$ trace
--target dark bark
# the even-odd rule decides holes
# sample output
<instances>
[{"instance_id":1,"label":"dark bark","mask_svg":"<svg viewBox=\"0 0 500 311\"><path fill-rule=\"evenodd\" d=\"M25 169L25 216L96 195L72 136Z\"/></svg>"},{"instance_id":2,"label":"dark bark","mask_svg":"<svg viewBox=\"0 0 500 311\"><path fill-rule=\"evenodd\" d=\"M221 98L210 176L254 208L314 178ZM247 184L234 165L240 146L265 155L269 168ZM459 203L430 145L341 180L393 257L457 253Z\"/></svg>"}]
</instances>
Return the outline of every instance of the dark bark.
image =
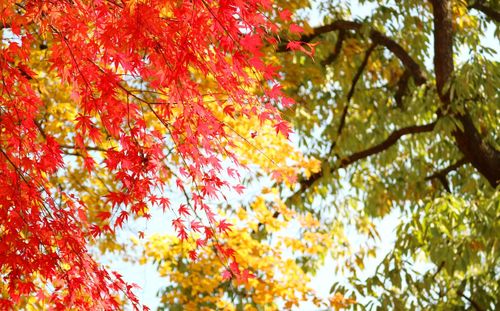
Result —
<instances>
[{"instance_id":1,"label":"dark bark","mask_svg":"<svg viewBox=\"0 0 500 311\"><path fill-rule=\"evenodd\" d=\"M408 84L410 76L410 72L406 69L399 79L397 86L396 94L394 96L396 103L398 108L403 108L403 97L407 94Z\"/></svg>"},{"instance_id":2,"label":"dark bark","mask_svg":"<svg viewBox=\"0 0 500 311\"><path fill-rule=\"evenodd\" d=\"M479 0L469 6L469 9L474 9L479 11L483 13L489 18L497 23L500 23L500 12L493 8L493 7L484 4L484 1Z\"/></svg>"},{"instance_id":3,"label":"dark bark","mask_svg":"<svg viewBox=\"0 0 500 311\"><path fill-rule=\"evenodd\" d=\"M451 2L448 0L432 0L434 15L434 65L436 80L437 91L442 102L450 103L450 91L447 83L449 83L454 70L453 63L453 44L452 19Z\"/></svg>"},{"instance_id":4,"label":"dark bark","mask_svg":"<svg viewBox=\"0 0 500 311\"><path fill-rule=\"evenodd\" d=\"M451 102L450 90L449 85L453 76L454 67L453 64L453 42L452 19L451 0L432 0L434 19L434 63L436 79L436 84L439 97L442 103L440 114L447 113L449 109ZM455 117L461 122L463 129L458 128L452 132L458 147L467 159L488 181L492 187L498 187L500 180L500 152L483 140L480 134L474 124L469 114L466 112L462 114L456 114Z\"/></svg>"}]
</instances>

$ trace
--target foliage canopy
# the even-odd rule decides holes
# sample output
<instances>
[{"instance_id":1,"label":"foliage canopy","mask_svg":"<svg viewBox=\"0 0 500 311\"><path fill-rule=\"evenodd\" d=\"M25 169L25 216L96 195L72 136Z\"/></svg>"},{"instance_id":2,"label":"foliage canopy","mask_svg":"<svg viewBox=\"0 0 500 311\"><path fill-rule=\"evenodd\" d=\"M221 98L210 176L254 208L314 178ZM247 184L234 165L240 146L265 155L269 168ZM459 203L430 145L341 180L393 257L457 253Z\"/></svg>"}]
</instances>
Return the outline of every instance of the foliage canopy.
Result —
<instances>
[{"instance_id":1,"label":"foliage canopy","mask_svg":"<svg viewBox=\"0 0 500 311\"><path fill-rule=\"evenodd\" d=\"M161 291L161 309L206 309L269 310L298 307L307 300L317 308L394 309L500 309L500 193L499 93L500 71L497 52L487 46L492 40L498 43L500 7L495 1L473 0L322 1L210 0L178 1L9 1L1 1L0 170L0 308L119 309L126 303L141 307L129 284L94 259L108 251L141 263L153 262L169 283ZM149 218L154 210L168 211L175 234L150 235L136 229L133 244L143 251L140 256L131 255L115 238L132 219ZM337 262L329 298L319 297L308 283L329 256ZM378 225L387 218L397 218L396 240L387 255L376 249L389 238L379 236ZM366 278L365 266L373 256L383 256L374 274ZM242 184L259 193L250 200L231 200L232 195L246 193ZM287 140L290 129L277 110L297 131L297 143ZM347 283L334 282L335 273L347 277ZM184 197L172 202L176 192Z\"/></svg>"}]
</instances>

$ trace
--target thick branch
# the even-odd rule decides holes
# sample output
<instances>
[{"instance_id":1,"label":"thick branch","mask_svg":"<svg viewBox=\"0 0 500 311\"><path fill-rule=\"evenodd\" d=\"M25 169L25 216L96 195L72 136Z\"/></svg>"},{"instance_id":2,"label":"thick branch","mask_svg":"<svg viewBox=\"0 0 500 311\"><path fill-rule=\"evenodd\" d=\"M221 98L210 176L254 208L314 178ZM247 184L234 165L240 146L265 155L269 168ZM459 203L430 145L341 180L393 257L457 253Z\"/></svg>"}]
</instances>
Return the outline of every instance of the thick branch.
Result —
<instances>
[{"instance_id":1,"label":"thick branch","mask_svg":"<svg viewBox=\"0 0 500 311\"><path fill-rule=\"evenodd\" d=\"M376 30L371 30L369 35L373 43L384 46L389 50L397 57L398 57L403 64L411 73L417 85L421 85L426 82L426 78L419 65L404 49L404 48L392 39L388 37ZM329 24L315 28L312 34L304 36L300 38L300 42L308 42L323 34L339 30L350 31L348 30L356 31L360 31L363 25L362 23L352 21L338 20ZM282 45L278 49L279 52L283 52L287 50L286 45Z\"/></svg>"},{"instance_id":2,"label":"thick branch","mask_svg":"<svg viewBox=\"0 0 500 311\"><path fill-rule=\"evenodd\" d=\"M474 124L469 114L464 114L457 117L463 125L463 129L456 129L453 134L460 150L471 163L488 181L492 187L496 187L500 185L500 151L497 150L483 139Z\"/></svg>"},{"instance_id":3,"label":"thick branch","mask_svg":"<svg viewBox=\"0 0 500 311\"><path fill-rule=\"evenodd\" d=\"M484 5L482 1L476 1L476 2L469 6L468 8L477 10L483 13L489 18L493 20L497 23L500 23L500 12L489 6Z\"/></svg>"},{"instance_id":4,"label":"thick branch","mask_svg":"<svg viewBox=\"0 0 500 311\"><path fill-rule=\"evenodd\" d=\"M363 151L357 152L346 158L342 159L340 167L343 168L357 161L370 156L384 151L395 144L402 137L411 134L423 133L428 132L432 132L435 126L436 122L424 125L419 125L411 126L399 129L390 134L388 138L382 142L370 148Z\"/></svg>"},{"instance_id":5,"label":"thick branch","mask_svg":"<svg viewBox=\"0 0 500 311\"><path fill-rule=\"evenodd\" d=\"M440 115L450 107L451 101L449 84L452 78L454 69L453 64L453 40L451 0L432 0L434 19L434 61L437 91L443 106L440 112ZM480 134L476 128L469 114L465 113L456 115L456 118L462 123L463 130L459 128L452 132L458 147L468 160L488 181L492 187L497 187L500 183L500 152L483 140Z\"/></svg>"},{"instance_id":6,"label":"thick branch","mask_svg":"<svg viewBox=\"0 0 500 311\"><path fill-rule=\"evenodd\" d=\"M424 125L418 125L402 128L391 133L386 140L372 147L362 151L356 152L347 157L341 159L340 164L330 170L332 172L339 168L344 168L360 160L368 157L382 152L386 150L392 146L397 143L400 138L406 135L429 132L433 131L435 126L436 122ZM310 187L318 180L324 175L323 171L321 171L312 175L307 179L300 182L301 186L298 192L301 192L306 189Z\"/></svg>"},{"instance_id":7,"label":"thick branch","mask_svg":"<svg viewBox=\"0 0 500 311\"><path fill-rule=\"evenodd\" d=\"M454 68L453 63L453 47L452 18L451 1L447 0L432 0L434 12L434 64L436 79L436 84L439 96L443 103L449 103L450 100L449 85L446 84L450 82Z\"/></svg>"}]
</instances>

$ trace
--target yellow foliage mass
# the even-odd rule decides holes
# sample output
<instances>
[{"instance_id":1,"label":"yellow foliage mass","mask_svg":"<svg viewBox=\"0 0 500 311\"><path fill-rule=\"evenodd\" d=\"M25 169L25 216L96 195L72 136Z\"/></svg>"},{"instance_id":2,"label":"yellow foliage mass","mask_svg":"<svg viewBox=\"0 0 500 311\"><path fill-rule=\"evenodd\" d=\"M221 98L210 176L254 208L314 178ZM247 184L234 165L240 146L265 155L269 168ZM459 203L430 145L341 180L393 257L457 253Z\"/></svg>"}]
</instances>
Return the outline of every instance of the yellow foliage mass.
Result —
<instances>
[{"instance_id":1,"label":"yellow foliage mass","mask_svg":"<svg viewBox=\"0 0 500 311\"><path fill-rule=\"evenodd\" d=\"M234 310L238 305L244 306L244 310L272 310L287 309L299 306L302 302L309 301L318 307L330 306L330 302L324 301L317 296L309 284L310 277L294 259L299 255L313 255L320 256L328 251L334 242L332 236L312 230L306 232L302 238L291 236L290 226L294 225L290 217L296 218L299 224L311 227L319 226L318 220L311 214L300 215L286 207L275 195L272 203L262 197L257 198L247 209L239 208L235 213L236 218L230 219L235 225L226 237L218 237L218 242L236 250L235 259L243 269L247 269L257 276L242 284L234 280L224 280L222 275L226 262L214 250L213 245L208 245L199 252L198 259L194 261L187 259L187 252L196 246L193 239L183 243L176 237L171 235L151 235L143 245L145 247L141 262L154 261L158 263L158 270L161 275L167 278L169 287L163 294L161 301L167 305L180 305L187 310L202 310L204 306L225 310ZM264 225L269 235L262 239L258 237L259 224ZM273 209L279 209L286 217L273 217ZM270 193L277 193L271 188ZM234 299L227 299L230 295Z\"/></svg>"}]
</instances>

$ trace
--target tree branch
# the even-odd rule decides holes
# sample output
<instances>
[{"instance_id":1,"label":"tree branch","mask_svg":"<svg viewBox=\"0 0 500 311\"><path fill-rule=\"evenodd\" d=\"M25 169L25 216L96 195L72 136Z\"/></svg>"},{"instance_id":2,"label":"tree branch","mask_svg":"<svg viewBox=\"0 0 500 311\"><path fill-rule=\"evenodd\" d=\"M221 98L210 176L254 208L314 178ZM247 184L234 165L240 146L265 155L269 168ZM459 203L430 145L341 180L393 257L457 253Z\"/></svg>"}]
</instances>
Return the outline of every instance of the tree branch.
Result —
<instances>
[{"instance_id":1,"label":"tree branch","mask_svg":"<svg viewBox=\"0 0 500 311\"><path fill-rule=\"evenodd\" d=\"M500 23L500 12L497 11L493 8L489 6L484 5L483 1L477 1L471 5L468 6L469 9L474 9L479 11L486 15L489 18L493 20L497 23Z\"/></svg>"},{"instance_id":2,"label":"tree branch","mask_svg":"<svg viewBox=\"0 0 500 311\"><path fill-rule=\"evenodd\" d=\"M442 261L432 276L432 281L435 281L436 276L441 272L445 265L445 261Z\"/></svg>"},{"instance_id":3,"label":"tree branch","mask_svg":"<svg viewBox=\"0 0 500 311\"><path fill-rule=\"evenodd\" d=\"M371 30L369 34L370 39L375 43L384 46L389 50L397 57L398 57L403 64L411 73L417 85L423 85L427 80L424 73L421 69L419 64L404 50L404 48L395 41L376 30ZM348 31L350 30L359 32L364 24L358 22L342 20L338 20L329 24L315 28L314 29L312 34L303 36L300 39L301 42L309 42L321 35L329 32L341 30ZM287 51L286 44L278 47L278 52L282 52Z\"/></svg>"},{"instance_id":4,"label":"tree branch","mask_svg":"<svg viewBox=\"0 0 500 311\"><path fill-rule=\"evenodd\" d=\"M106 152L109 150L107 149L96 146L85 146L86 151L87 150L94 151ZM62 149L79 149L78 147L71 145L67 145L61 144L60 147Z\"/></svg>"},{"instance_id":5,"label":"tree branch","mask_svg":"<svg viewBox=\"0 0 500 311\"><path fill-rule=\"evenodd\" d=\"M396 143L401 137L412 134L423 133L428 132L432 132L437 122L435 121L431 123L424 125L418 125L402 128L391 133L387 139L380 143L370 148L363 151L357 152L353 154L346 158L342 159L340 167L343 168L357 161L370 156L381 152L387 149Z\"/></svg>"},{"instance_id":6,"label":"tree branch","mask_svg":"<svg viewBox=\"0 0 500 311\"><path fill-rule=\"evenodd\" d=\"M370 56L374 49L376 48L377 44L373 42L370 46L366 52L361 64L358 69L353 78L351 86L347 95L347 99L341 117L338 129L337 130L337 139L341 134L345 125L346 118L348 113L350 102L354 94L355 88L368 62Z\"/></svg>"},{"instance_id":7,"label":"tree branch","mask_svg":"<svg viewBox=\"0 0 500 311\"><path fill-rule=\"evenodd\" d=\"M469 162L463 157L455 163L431 175L426 177L425 180L427 180L438 179L442 184L447 191L447 192L451 193L451 189L450 189L448 181L446 177L450 172L455 170L467 163Z\"/></svg>"},{"instance_id":8,"label":"tree branch","mask_svg":"<svg viewBox=\"0 0 500 311\"><path fill-rule=\"evenodd\" d=\"M331 168L331 173L340 168L344 168L360 160L382 152L397 143L400 138L406 135L429 132L432 132L437 122L436 121L425 125L416 125L402 128L393 132L382 142L374 146L362 151L356 152L347 157L341 159L339 164L335 167ZM310 187L324 175L323 171L313 174L307 179L300 181L300 188L297 192L301 192Z\"/></svg>"},{"instance_id":9,"label":"tree branch","mask_svg":"<svg viewBox=\"0 0 500 311\"><path fill-rule=\"evenodd\" d=\"M483 310L479 304L470 297L466 296L463 292L462 290L458 290L457 292L460 296L468 301L474 309L478 311L482 311Z\"/></svg>"},{"instance_id":10,"label":"tree branch","mask_svg":"<svg viewBox=\"0 0 500 311\"><path fill-rule=\"evenodd\" d=\"M43 138L44 140L48 139L44 129L39 121L34 119L33 121ZM87 150L105 152L109 151L107 149L96 146L85 146L85 149ZM60 149L78 149L78 147L71 145L59 144ZM79 155L81 154L74 152L76 153L66 153L64 154L73 155Z\"/></svg>"},{"instance_id":11,"label":"tree branch","mask_svg":"<svg viewBox=\"0 0 500 311\"><path fill-rule=\"evenodd\" d=\"M453 131L453 134L460 150L471 163L488 181L491 186L495 188L500 185L500 151L497 150L483 139L474 124L469 114L467 112L466 114L460 115L456 118L463 124L463 130L459 128Z\"/></svg>"},{"instance_id":12,"label":"tree branch","mask_svg":"<svg viewBox=\"0 0 500 311\"><path fill-rule=\"evenodd\" d=\"M435 173L431 175L426 177L425 180L429 180L440 177L441 176L445 176L449 174L451 172L459 168L465 164L468 163L464 156L463 158L462 158L453 164L443 169L438 171Z\"/></svg>"},{"instance_id":13,"label":"tree branch","mask_svg":"<svg viewBox=\"0 0 500 311\"><path fill-rule=\"evenodd\" d=\"M434 21L434 64L437 90L440 98L443 103L449 103L450 90L448 83L449 83L453 73L454 68L453 61L453 35L451 2L448 0L431 0L433 5Z\"/></svg>"},{"instance_id":14,"label":"tree branch","mask_svg":"<svg viewBox=\"0 0 500 311\"><path fill-rule=\"evenodd\" d=\"M7 29L11 28L11 27L10 23L8 23L2 22L4 23L0 23L0 31L4 30L2 29Z\"/></svg>"},{"instance_id":15,"label":"tree branch","mask_svg":"<svg viewBox=\"0 0 500 311\"><path fill-rule=\"evenodd\" d=\"M394 96L396 103L396 104L398 108L402 108L403 106L403 98L405 95L407 91L408 83L410 76L410 72L406 69L399 79L397 86L396 94Z\"/></svg>"}]
</instances>

